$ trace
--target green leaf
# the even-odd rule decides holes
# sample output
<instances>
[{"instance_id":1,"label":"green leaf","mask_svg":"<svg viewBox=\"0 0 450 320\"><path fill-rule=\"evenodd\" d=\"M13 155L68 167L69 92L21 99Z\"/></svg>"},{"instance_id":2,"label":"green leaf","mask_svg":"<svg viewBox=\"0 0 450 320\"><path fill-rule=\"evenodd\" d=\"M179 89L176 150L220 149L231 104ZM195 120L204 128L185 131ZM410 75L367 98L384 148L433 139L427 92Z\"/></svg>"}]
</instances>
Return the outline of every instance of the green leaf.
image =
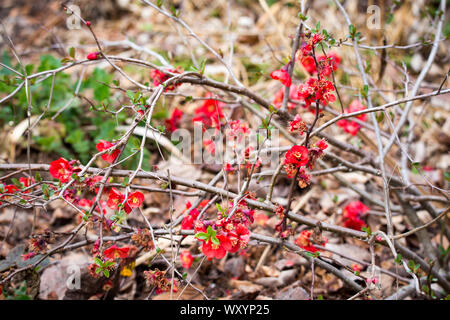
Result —
<instances>
[{"instance_id":1,"label":"green leaf","mask_svg":"<svg viewBox=\"0 0 450 320\"><path fill-rule=\"evenodd\" d=\"M395 262L400 265L402 264L402 260L403 258L401 254L397 254L397 257L395 258Z\"/></svg>"},{"instance_id":2,"label":"green leaf","mask_svg":"<svg viewBox=\"0 0 450 320\"><path fill-rule=\"evenodd\" d=\"M74 47L70 47L69 52L69 56L75 59L75 49Z\"/></svg>"},{"instance_id":3,"label":"green leaf","mask_svg":"<svg viewBox=\"0 0 450 320\"><path fill-rule=\"evenodd\" d=\"M211 236L211 240L213 244L220 245L220 241L219 240L215 235L215 234Z\"/></svg>"},{"instance_id":4,"label":"green leaf","mask_svg":"<svg viewBox=\"0 0 450 320\"><path fill-rule=\"evenodd\" d=\"M219 212L224 213L225 210L221 207L219 203L216 203L216 207Z\"/></svg>"},{"instance_id":5,"label":"green leaf","mask_svg":"<svg viewBox=\"0 0 450 320\"><path fill-rule=\"evenodd\" d=\"M197 239L206 241L208 239L208 235L206 233L200 232L201 233L197 233L195 236Z\"/></svg>"},{"instance_id":6,"label":"green leaf","mask_svg":"<svg viewBox=\"0 0 450 320\"><path fill-rule=\"evenodd\" d=\"M380 123L384 120L385 114L382 110L381 112L377 113L376 114L376 119L378 123Z\"/></svg>"}]
</instances>

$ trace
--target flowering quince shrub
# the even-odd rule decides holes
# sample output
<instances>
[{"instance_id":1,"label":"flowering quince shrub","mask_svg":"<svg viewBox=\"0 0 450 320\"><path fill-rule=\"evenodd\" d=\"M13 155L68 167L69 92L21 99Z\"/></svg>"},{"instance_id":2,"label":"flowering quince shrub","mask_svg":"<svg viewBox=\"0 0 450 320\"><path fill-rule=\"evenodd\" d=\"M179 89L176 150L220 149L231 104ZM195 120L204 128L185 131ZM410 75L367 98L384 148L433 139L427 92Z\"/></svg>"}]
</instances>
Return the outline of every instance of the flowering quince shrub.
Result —
<instances>
[{"instance_id":1,"label":"flowering quince shrub","mask_svg":"<svg viewBox=\"0 0 450 320\"><path fill-rule=\"evenodd\" d=\"M445 298L450 287L445 275L449 249L445 247L448 233L440 219L448 215L448 172L443 172L441 162L411 163L410 151L422 132L413 126L422 122L438 131L446 122L410 112L414 101L449 93L444 81L427 80L427 88L440 88L427 94L410 85L406 98L398 92L405 78L383 81L385 67L404 70L402 76L419 85L423 78L396 64L385 50L404 46L372 44L361 29L343 24L333 32L339 40L317 23L315 27L304 13L297 13L299 24L296 30L287 23L289 50L270 45L272 57L244 60L240 46L251 39L239 37L229 53L215 51L213 38L205 40L183 21L186 12L167 11L162 1L143 1L156 12L181 28L178 37L187 29L200 48L189 46L189 59L178 48L161 53L173 44L158 43L161 33L152 34L152 43L145 47L131 39L114 45L99 36L95 20L89 21L64 6L66 12L77 17L90 38L61 60L44 55L39 66L15 64L5 57L1 62L0 101L13 105L18 128L8 128L8 151L0 168L0 210L0 254L7 253L0 260L0 299L23 297L33 276L53 271L71 250L89 257L81 272L96 288L68 289L65 294L87 295L83 298L115 298L128 284L137 284L139 298L180 298L186 291L205 299L258 297L242 287L243 283L257 281L264 287L263 294L275 299L295 282L309 291L312 299L325 298L373 299L394 294L383 285L380 273L397 281L397 287L415 285L417 297ZM0 122L15 125L16 119L1 111ZM14 224L28 219L32 222L25 234ZM427 212L434 219L423 226L417 213ZM296 268L302 264L301 271L288 281L284 275ZM442 35L433 35L433 50L440 48ZM385 269L395 264L404 269L404 274ZM287 12L296 6L280 6L278 10ZM112 54L126 45L126 54ZM313 1L308 11L317 14ZM276 291L268 284L276 278ZM346 9L339 1L336 10ZM370 69L381 64L377 73ZM346 248L359 246L353 253Z\"/></svg>"}]
</instances>

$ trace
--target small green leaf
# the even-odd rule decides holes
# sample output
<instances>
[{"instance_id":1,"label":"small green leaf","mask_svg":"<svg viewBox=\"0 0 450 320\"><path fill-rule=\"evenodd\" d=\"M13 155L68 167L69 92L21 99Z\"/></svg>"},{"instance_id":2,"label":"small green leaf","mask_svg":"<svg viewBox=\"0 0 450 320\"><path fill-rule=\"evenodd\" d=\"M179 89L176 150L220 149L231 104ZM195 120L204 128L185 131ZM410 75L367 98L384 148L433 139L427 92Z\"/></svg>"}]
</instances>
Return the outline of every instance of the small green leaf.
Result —
<instances>
[{"instance_id":1,"label":"small green leaf","mask_svg":"<svg viewBox=\"0 0 450 320\"><path fill-rule=\"evenodd\" d=\"M69 50L69 56L73 58L74 60L75 58L75 48L73 47L72 46Z\"/></svg>"},{"instance_id":2,"label":"small green leaf","mask_svg":"<svg viewBox=\"0 0 450 320\"><path fill-rule=\"evenodd\" d=\"M208 235L206 233L200 232L201 233L198 233L194 236L198 239L201 240L206 240L208 239Z\"/></svg>"}]
</instances>

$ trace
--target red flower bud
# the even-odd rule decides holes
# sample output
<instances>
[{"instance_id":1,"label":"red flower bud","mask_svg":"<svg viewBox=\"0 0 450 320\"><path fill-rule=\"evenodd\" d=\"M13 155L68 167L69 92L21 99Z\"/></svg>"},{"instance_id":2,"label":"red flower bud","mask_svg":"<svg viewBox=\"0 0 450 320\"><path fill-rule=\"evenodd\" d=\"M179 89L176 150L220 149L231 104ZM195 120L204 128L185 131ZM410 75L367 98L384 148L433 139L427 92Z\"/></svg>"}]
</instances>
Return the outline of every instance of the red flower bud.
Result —
<instances>
[{"instance_id":1,"label":"red flower bud","mask_svg":"<svg viewBox=\"0 0 450 320\"><path fill-rule=\"evenodd\" d=\"M91 52L93 53L89 53L87 56L87 59L90 60L97 60L99 58L100 54L100 52Z\"/></svg>"}]
</instances>

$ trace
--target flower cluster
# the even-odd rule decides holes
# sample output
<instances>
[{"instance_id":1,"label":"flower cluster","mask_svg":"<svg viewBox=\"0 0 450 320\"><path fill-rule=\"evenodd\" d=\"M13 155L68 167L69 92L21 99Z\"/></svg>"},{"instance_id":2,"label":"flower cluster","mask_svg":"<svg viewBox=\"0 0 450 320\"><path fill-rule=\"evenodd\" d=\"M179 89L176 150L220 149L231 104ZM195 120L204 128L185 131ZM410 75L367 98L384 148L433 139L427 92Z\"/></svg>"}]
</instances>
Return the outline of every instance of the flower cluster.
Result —
<instances>
[{"instance_id":1,"label":"flower cluster","mask_svg":"<svg viewBox=\"0 0 450 320\"><path fill-rule=\"evenodd\" d=\"M113 163L119 155L121 150L117 149L111 149L111 150L105 153L101 156L103 160L109 163ZM101 152L105 150L109 149L115 146L115 144L104 140L100 140L98 144L96 146L97 151Z\"/></svg>"},{"instance_id":2,"label":"flower cluster","mask_svg":"<svg viewBox=\"0 0 450 320\"><path fill-rule=\"evenodd\" d=\"M157 69L154 69L150 71L150 77L152 78L153 82L153 86L158 86L168 80L168 79L172 77L168 74L164 72ZM165 91L172 91L177 87L181 85L181 83L175 83L177 84L172 84L168 85L165 89ZM169 69L166 71L172 73L177 74L181 74L184 70L178 67L175 69Z\"/></svg>"},{"instance_id":3,"label":"flower cluster","mask_svg":"<svg viewBox=\"0 0 450 320\"><path fill-rule=\"evenodd\" d=\"M144 200L144 195L140 192L137 191L129 194L126 203L125 200L125 195L121 194L117 189L111 188L108 196L107 205L110 209L117 210L122 203L124 211L128 214L132 211L133 208L137 208L141 205Z\"/></svg>"},{"instance_id":4,"label":"flower cluster","mask_svg":"<svg viewBox=\"0 0 450 320\"><path fill-rule=\"evenodd\" d=\"M249 225L253 223L254 219L254 211L248 207L244 198L238 203L235 206L231 205L229 210L223 210L219 213L217 221L196 221L195 226L196 238L202 242L201 250L206 257L210 260L214 258L221 259L225 256L227 252L234 253L246 247L250 239ZM232 211L233 215L231 216Z\"/></svg>"},{"instance_id":5,"label":"flower cluster","mask_svg":"<svg viewBox=\"0 0 450 320\"><path fill-rule=\"evenodd\" d=\"M353 229L360 231L364 227L366 226L365 222L360 218L364 215L369 211L369 207L365 206L362 202L358 201L352 201L344 208L343 213L343 222L345 227Z\"/></svg>"},{"instance_id":6,"label":"flower cluster","mask_svg":"<svg viewBox=\"0 0 450 320\"><path fill-rule=\"evenodd\" d=\"M197 208L192 208L191 210L192 205L189 200L186 202L186 206L184 212L185 216L181 223L181 229L184 230L193 230L195 221L199 215L200 213L199 208L201 210L207 205L209 201L208 200L204 200L198 205L198 209ZM187 213L185 212L188 211Z\"/></svg>"},{"instance_id":7,"label":"flower cluster","mask_svg":"<svg viewBox=\"0 0 450 320\"><path fill-rule=\"evenodd\" d=\"M323 55L316 56L317 64L319 67L319 76L326 77L330 76L332 71L334 72L338 69L341 59L336 53L331 52L327 56ZM317 73L317 69L316 62L310 51L307 55L304 55L302 51L298 51L302 54L298 56L298 58L302 65L308 73L312 75Z\"/></svg>"},{"instance_id":8,"label":"flower cluster","mask_svg":"<svg viewBox=\"0 0 450 320\"><path fill-rule=\"evenodd\" d=\"M0 184L0 199L7 198L11 195L19 191L21 190L16 186L12 184L4 185L5 184ZM28 179L21 177L19 181L23 184L25 189L27 187L30 185L25 185L22 179L28 180L30 179ZM0 206L2 204L1 200L0 202ZM25 193L29 192L29 190L25 192Z\"/></svg>"},{"instance_id":9,"label":"flower cluster","mask_svg":"<svg viewBox=\"0 0 450 320\"><path fill-rule=\"evenodd\" d=\"M345 131L353 136L355 136L361 127L361 125L355 121L344 119L337 121L337 125L343 128L344 130ZM353 100L346 111L346 113L351 113L363 110L367 109L366 108L359 100ZM356 116L356 119L365 122L367 117L366 113Z\"/></svg>"},{"instance_id":10,"label":"flower cluster","mask_svg":"<svg viewBox=\"0 0 450 320\"><path fill-rule=\"evenodd\" d=\"M314 169L315 161L323 155L323 152L328 146L325 140L320 140L309 149L304 146L294 145L286 154L283 162L284 168L289 178L294 178L297 174L297 178L299 182L299 186L303 188L307 186L310 180L310 176L306 172L304 167L306 166L310 169ZM291 126L292 129L292 123Z\"/></svg>"},{"instance_id":11,"label":"flower cluster","mask_svg":"<svg viewBox=\"0 0 450 320\"><path fill-rule=\"evenodd\" d=\"M109 278L111 272L117 268L121 262L126 262L129 260L134 260L137 252L137 248L133 246L118 247L116 244L114 244L103 251L103 253L99 250L100 244L100 238L95 243L91 252L94 258L94 262L88 266L88 270L90 275L95 278L99 277L101 273L107 278Z\"/></svg>"},{"instance_id":12,"label":"flower cluster","mask_svg":"<svg viewBox=\"0 0 450 320\"><path fill-rule=\"evenodd\" d=\"M331 92L335 90L332 82L322 78L319 80L316 78L308 78L307 82L299 85L297 93L299 100L304 101L305 107L309 107L318 100L322 105L327 105L327 104L336 100L336 97Z\"/></svg>"},{"instance_id":13,"label":"flower cluster","mask_svg":"<svg viewBox=\"0 0 450 320\"><path fill-rule=\"evenodd\" d=\"M291 122L290 125L290 132L297 133L298 133L301 135L305 132L307 131L307 127L305 122L304 122L299 114L297 114Z\"/></svg>"}]
</instances>

